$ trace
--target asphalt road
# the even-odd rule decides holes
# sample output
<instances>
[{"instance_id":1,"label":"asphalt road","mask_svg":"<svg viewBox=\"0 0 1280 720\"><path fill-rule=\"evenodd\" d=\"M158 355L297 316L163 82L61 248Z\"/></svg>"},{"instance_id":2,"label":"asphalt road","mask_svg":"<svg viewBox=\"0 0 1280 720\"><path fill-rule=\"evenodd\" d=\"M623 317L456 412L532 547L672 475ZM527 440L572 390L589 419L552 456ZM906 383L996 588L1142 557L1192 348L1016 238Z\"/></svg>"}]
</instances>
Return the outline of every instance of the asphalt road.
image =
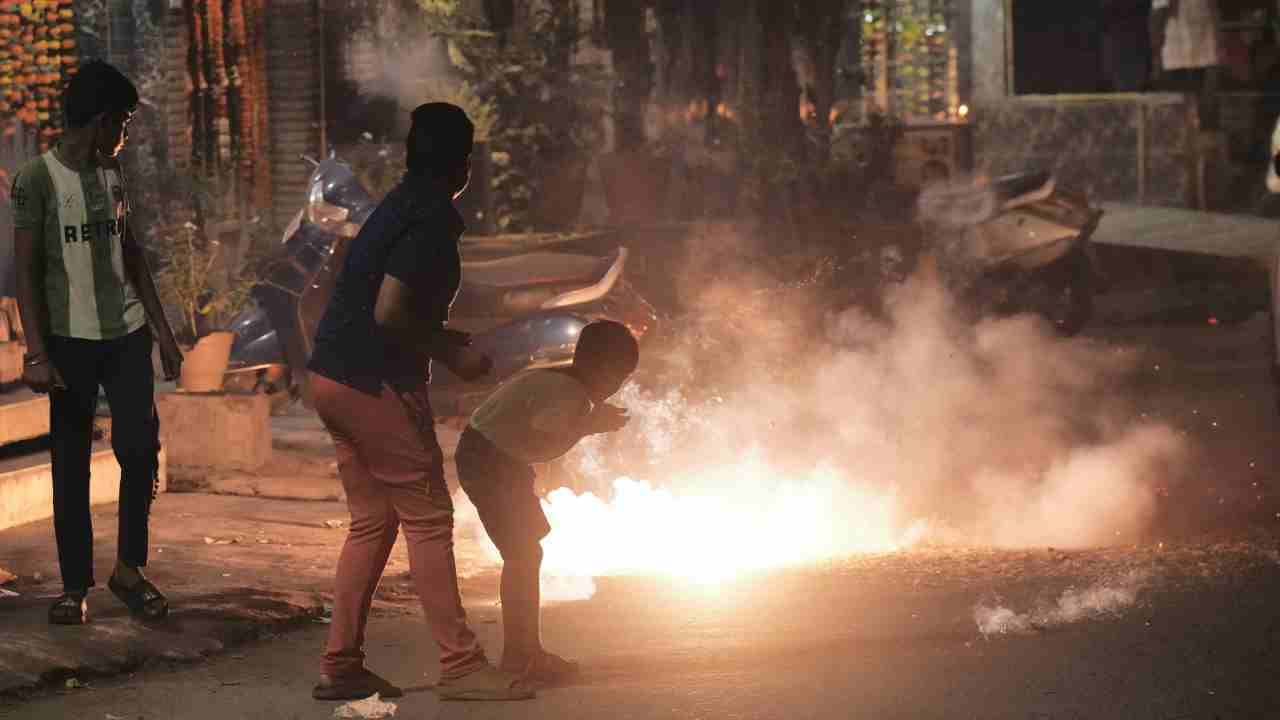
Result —
<instances>
[{"instance_id":1,"label":"asphalt road","mask_svg":"<svg viewBox=\"0 0 1280 720\"><path fill-rule=\"evenodd\" d=\"M381 618L372 625L370 665L414 690L399 702L398 718L1127 718L1266 718L1280 715L1280 623L1274 606L1280 591L1280 563L1259 543L1055 555L1051 553L945 553L861 559L810 571L777 574L718 588L688 588L642 579L607 581L591 601L556 606L546 613L546 644L585 661L588 670L576 686L546 690L534 702L493 705L439 703L428 688L435 655L413 616ZM168 718L187 720L326 718L333 706L312 701L308 691L325 628L316 626L198 666L152 669L120 681L71 690L9 710L14 718ZM982 634L974 610L985 603L1014 613L1002 627L1014 630L1020 615L1034 615L1038 626L1013 634ZM487 646L496 647L497 625L478 624Z\"/></svg>"},{"instance_id":2,"label":"asphalt road","mask_svg":"<svg viewBox=\"0 0 1280 720\"><path fill-rule=\"evenodd\" d=\"M583 662L587 670L577 685L543 691L536 701L512 704L440 704L429 689L436 657L414 612L381 615L370 628L370 666L414 690L398 702L397 718L962 718L1190 720L1225 718L1280 718L1280 498L1275 489L1278 418L1262 349L1263 320L1225 328L1191 318L1179 325L1105 327L1096 335L1149 349L1151 371L1136 380L1146 408L1196 440L1196 479L1163 495L1156 525L1138 545L1086 551L935 549L843 560L816 567L765 574L722 585L691 585L649 578L604 578L592 600L551 606L545 613L546 645ZM319 624L197 665L151 666L135 675L0 708L0 717L174 720L328 718L336 707L308 697L325 628ZM476 596L472 614L487 646L496 657L500 640L493 602Z\"/></svg>"}]
</instances>

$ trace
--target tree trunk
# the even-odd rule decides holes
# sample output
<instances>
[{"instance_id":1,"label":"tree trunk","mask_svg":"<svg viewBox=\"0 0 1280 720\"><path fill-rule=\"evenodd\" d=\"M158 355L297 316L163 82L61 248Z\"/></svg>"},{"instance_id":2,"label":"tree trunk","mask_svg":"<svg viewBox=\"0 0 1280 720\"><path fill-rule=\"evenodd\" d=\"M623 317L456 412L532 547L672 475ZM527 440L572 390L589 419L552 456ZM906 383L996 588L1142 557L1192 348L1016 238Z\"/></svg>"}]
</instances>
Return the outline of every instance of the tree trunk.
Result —
<instances>
[{"instance_id":1,"label":"tree trunk","mask_svg":"<svg viewBox=\"0 0 1280 720\"><path fill-rule=\"evenodd\" d=\"M187 16L191 41L189 52L189 70L193 85L192 106L193 157L198 168L211 161L214 152L212 128L208 124L212 114L210 103L208 54L206 50L207 45L205 0L195 0L187 6Z\"/></svg>"},{"instance_id":2,"label":"tree trunk","mask_svg":"<svg viewBox=\"0 0 1280 720\"><path fill-rule=\"evenodd\" d=\"M645 141L645 113L652 88L653 66L650 59L651 48L645 26L645 0L605 0L605 41L612 54L613 63L618 79L613 95L617 151L629 151L643 145Z\"/></svg>"},{"instance_id":3,"label":"tree trunk","mask_svg":"<svg viewBox=\"0 0 1280 720\"><path fill-rule=\"evenodd\" d=\"M809 84L803 89L813 104L814 122L811 129L829 142L830 115L835 101L836 74L837 62L845 31L845 16L848 0L811 0L797 10L797 38L801 44L803 53L811 63L812 77L805 79Z\"/></svg>"},{"instance_id":4,"label":"tree trunk","mask_svg":"<svg viewBox=\"0 0 1280 720\"><path fill-rule=\"evenodd\" d=\"M491 29L497 36L499 49L505 49L509 34L515 21L515 11L514 0L484 0L483 5L485 15Z\"/></svg>"},{"instance_id":5,"label":"tree trunk","mask_svg":"<svg viewBox=\"0 0 1280 720\"><path fill-rule=\"evenodd\" d=\"M230 150L227 93L227 82L225 58L225 24L222 8L222 0L208 0L206 4L206 23L207 41L206 50L210 56L209 65L212 71L208 77L209 85L212 95L214 148L215 166L221 166L228 156Z\"/></svg>"},{"instance_id":6,"label":"tree trunk","mask_svg":"<svg viewBox=\"0 0 1280 720\"><path fill-rule=\"evenodd\" d=\"M797 40L800 44L800 51L807 61L807 77L802 78L805 85L802 89L812 113L807 119L804 195L815 207L806 216L811 217L832 205L829 195L834 177L829 174L832 138L832 111L835 101L837 63L845 32L845 18L848 0L813 0L797 8Z\"/></svg>"},{"instance_id":7,"label":"tree trunk","mask_svg":"<svg viewBox=\"0 0 1280 720\"><path fill-rule=\"evenodd\" d=\"M794 4L789 0L745 0L744 5L743 32L740 50L743 141L742 155L750 167L742 201L747 214L774 227L785 227L790 234L794 229L791 194L795 184L793 168L803 162L804 133L799 114L799 88L793 68L790 35L794 27Z\"/></svg>"}]
</instances>

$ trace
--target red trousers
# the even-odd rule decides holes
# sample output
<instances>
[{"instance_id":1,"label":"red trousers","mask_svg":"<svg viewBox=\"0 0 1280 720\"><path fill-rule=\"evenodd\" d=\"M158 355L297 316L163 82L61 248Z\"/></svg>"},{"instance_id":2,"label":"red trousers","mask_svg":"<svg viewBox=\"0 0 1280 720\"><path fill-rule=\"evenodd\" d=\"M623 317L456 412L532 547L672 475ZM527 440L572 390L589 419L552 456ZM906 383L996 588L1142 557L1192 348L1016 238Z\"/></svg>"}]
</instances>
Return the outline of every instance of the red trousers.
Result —
<instances>
[{"instance_id":1,"label":"red trousers","mask_svg":"<svg viewBox=\"0 0 1280 720\"><path fill-rule=\"evenodd\" d=\"M412 392L400 392L384 386L381 396L374 397L313 373L310 378L312 400L336 446L339 470L351 516L350 528L338 562L332 622L321 671L331 677L343 677L363 669L365 630L371 603L401 526L408 546L411 574L433 636L440 649L443 678L455 678L476 670L488 661L468 624L459 593L453 549L453 509L444 475L443 455L437 440L425 385Z\"/></svg>"}]
</instances>

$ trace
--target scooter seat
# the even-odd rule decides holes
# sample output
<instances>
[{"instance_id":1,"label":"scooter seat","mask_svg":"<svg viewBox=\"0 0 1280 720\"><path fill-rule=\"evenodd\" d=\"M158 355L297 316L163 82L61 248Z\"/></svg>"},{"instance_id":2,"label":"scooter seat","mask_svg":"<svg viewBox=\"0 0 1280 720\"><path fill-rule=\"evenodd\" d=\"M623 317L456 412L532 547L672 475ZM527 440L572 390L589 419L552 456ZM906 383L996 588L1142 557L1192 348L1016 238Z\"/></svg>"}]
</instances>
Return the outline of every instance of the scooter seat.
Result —
<instances>
[{"instance_id":1,"label":"scooter seat","mask_svg":"<svg viewBox=\"0 0 1280 720\"><path fill-rule=\"evenodd\" d=\"M484 288L503 289L526 287L542 285L579 283L585 286L597 282L616 261L616 257L600 257L576 254L536 252L492 260L480 261L463 261L462 266L463 282L467 285Z\"/></svg>"},{"instance_id":2,"label":"scooter seat","mask_svg":"<svg viewBox=\"0 0 1280 720\"><path fill-rule=\"evenodd\" d=\"M1052 173L1043 171L1037 172L1028 172L1009 175L994 179L991 184L996 193L1001 204L1045 188L1053 178Z\"/></svg>"}]
</instances>

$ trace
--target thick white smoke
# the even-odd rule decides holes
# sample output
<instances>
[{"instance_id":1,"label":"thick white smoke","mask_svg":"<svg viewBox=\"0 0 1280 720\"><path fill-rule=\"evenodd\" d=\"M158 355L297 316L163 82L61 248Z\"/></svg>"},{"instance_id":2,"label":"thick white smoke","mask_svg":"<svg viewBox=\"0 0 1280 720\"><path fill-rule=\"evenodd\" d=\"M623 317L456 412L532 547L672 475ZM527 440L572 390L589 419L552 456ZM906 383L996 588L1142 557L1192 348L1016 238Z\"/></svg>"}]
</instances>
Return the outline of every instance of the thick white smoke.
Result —
<instances>
[{"instance_id":1,"label":"thick white smoke","mask_svg":"<svg viewBox=\"0 0 1280 720\"><path fill-rule=\"evenodd\" d=\"M768 291L755 281L707 282L699 307L665 343L648 345L647 367L613 401L630 409L631 424L615 436L588 438L566 459L583 481L578 491L558 490L545 500L554 530L544 543L549 574L565 577L663 571L698 580L717 580L737 573L858 553L900 550L918 543L958 543L1000 547L1092 547L1137 540L1153 518L1157 488L1168 483L1186 449L1174 430L1133 413L1124 388L1140 354L1084 339L1063 339L1032 316L964 322L949 296L935 284L918 277L890 291L880 315L854 308L823 309L827 299L801 288ZM589 596L589 586L579 586L569 597Z\"/></svg>"},{"instance_id":2,"label":"thick white smoke","mask_svg":"<svg viewBox=\"0 0 1280 720\"><path fill-rule=\"evenodd\" d=\"M616 400L630 408L633 421L621 438L595 438L584 443L572 457L584 475L604 479L624 473L665 485L664 478L689 478L688 467L730 465L750 447L763 451L782 486L818 466L829 466L860 487L874 487L895 498L896 520L904 530L927 519L938 537L1003 547L1088 547L1131 539L1143 531L1154 511L1155 489L1185 449L1172 429L1133 416L1120 390L1137 354L1077 339L1063 340L1031 316L983 321L975 327L960 323L945 292L926 283L913 281L889 297L887 319L875 319L858 309L829 314L820 341L790 336L767 319L752 327L722 327L735 341L708 348L705 335L678 348L676 365L695 373L714 372L720 380L712 394L699 387L626 387ZM859 518L862 507L839 508L847 518ZM676 487L674 491L696 492L698 487Z\"/></svg>"}]
</instances>

